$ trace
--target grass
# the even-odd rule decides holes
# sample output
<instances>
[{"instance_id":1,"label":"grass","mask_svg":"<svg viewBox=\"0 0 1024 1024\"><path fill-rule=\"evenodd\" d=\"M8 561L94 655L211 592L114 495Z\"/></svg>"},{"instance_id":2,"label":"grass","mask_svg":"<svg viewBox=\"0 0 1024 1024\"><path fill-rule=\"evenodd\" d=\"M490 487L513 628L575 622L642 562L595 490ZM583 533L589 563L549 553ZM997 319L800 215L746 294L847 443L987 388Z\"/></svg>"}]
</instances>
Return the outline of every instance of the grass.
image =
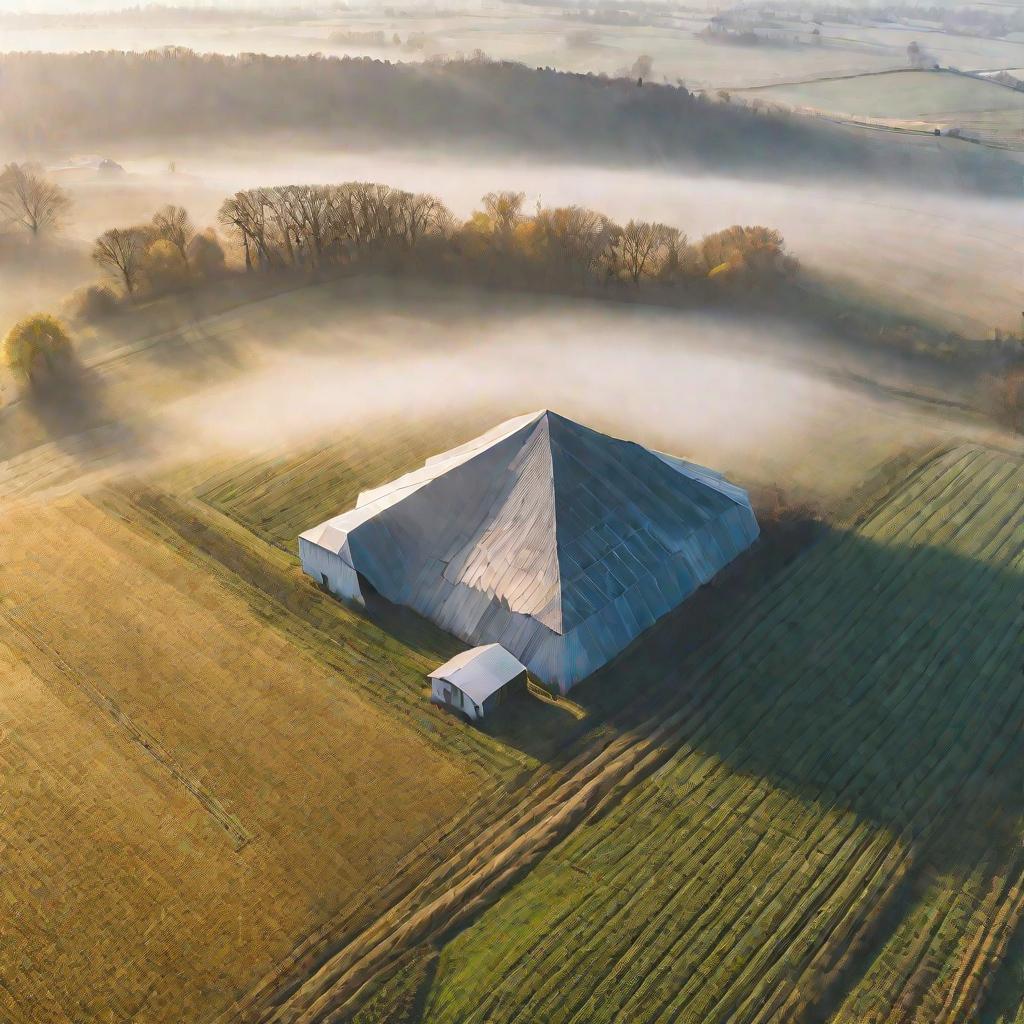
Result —
<instances>
[{"instance_id":1,"label":"grass","mask_svg":"<svg viewBox=\"0 0 1024 1024\"><path fill-rule=\"evenodd\" d=\"M802 106L859 117L917 120L943 120L958 114L1003 111L1021 111L1024 107L1024 95L996 84L954 73L914 71L909 70L816 81L799 84L771 86L752 91L750 95L795 106Z\"/></svg>"},{"instance_id":2,"label":"grass","mask_svg":"<svg viewBox=\"0 0 1024 1024\"><path fill-rule=\"evenodd\" d=\"M288 979L307 977L338 946L489 829L528 821L533 803L562 786L579 750L625 738L642 715L693 700L694 724L682 752L599 821L574 835L521 886L437 957L431 948L413 950L364 1007L362 1020L458 1019L474 998L500 1021L520 998L542 1020L564 979L522 965L566 960L579 975L565 1002L598 1019L606 1011L583 991L670 995L676 982L676 911L694 917L685 939L708 967L707 990L749 994L755 977L770 984L805 960L830 1006L900 986L901 956L854 957L865 901L907 909L871 938L870 949L922 947L929 992L955 1009L976 1000L973 965L998 959L1015 921L1005 914L1017 867L1006 850L958 852L943 819L935 824L891 778L903 735L882 738L862 773L835 779L889 715L912 709L929 661L900 630L924 604L908 582L916 564L900 547L862 534L827 539L790 571L769 544L757 572L708 590L567 702L533 699L479 731L428 706L423 675L460 645L411 613L381 606L368 618L323 595L296 566L295 534L352 503L359 490L391 478L499 419L495 411L465 409L456 416L376 422L338 433L327 446L237 461L230 455L54 503L5 508L0 525L0 792L5 810L0 835L15 867L5 875L7 936L0 946L0 1017L14 1021L237 1021L236 1004L259 1009ZM783 610L796 602L856 646L873 630L903 659L916 652L893 708L851 668L844 677ZM987 555L963 588L942 597L933 614L978 656L969 627L1012 589ZM112 363L98 409L161 369L161 348ZM725 622L760 623L779 647L748 638L719 666L696 649ZM858 634L844 621L868 592L873 569L897 572L910 606L893 590ZM935 762L912 743L915 782L947 798L964 765ZM491 942L483 961L473 939L507 913L524 960L510 969L504 943ZM33 478L85 460L68 439L46 452L24 451ZM979 498L1002 492L997 456L969 454ZM977 730L998 733L992 686L982 681L964 699L979 696ZM228 352L211 334L189 373L204 374ZM636 911L628 947L603 947L590 915L618 936ZM939 728L943 711L928 702L905 730ZM1017 778L1001 763L993 765L993 797ZM802 687L831 710L827 722L797 699ZM821 928L836 938L825 960L814 960ZM958 567L955 532L934 545ZM780 589L756 598L754 585L782 573ZM970 614L958 626L949 612L956 596ZM814 932L797 916L811 910L825 917ZM834 578L855 580L858 596L836 589ZM750 746L761 717L769 722L762 745ZM925 564L926 579L945 578L941 562ZM190 383L179 367L167 397ZM963 688L957 662L939 667ZM847 705L842 679L862 695ZM836 729L848 719L858 724L845 739ZM978 801L979 824L992 804Z\"/></svg>"},{"instance_id":3,"label":"grass","mask_svg":"<svg viewBox=\"0 0 1024 1024\"><path fill-rule=\"evenodd\" d=\"M297 536L304 530L355 505L359 492L421 466L427 457L454 446L482 432L495 422L495 411L463 410L455 415L428 419L391 418L368 429L364 425L341 431L330 444L269 457L262 453L241 464L233 462L218 473L215 467L192 469L194 492L205 502L218 509L276 546L292 554L297 554Z\"/></svg>"},{"instance_id":4,"label":"grass","mask_svg":"<svg viewBox=\"0 0 1024 1024\"><path fill-rule=\"evenodd\" d=\"M1017 150L1024 148L1024 94L991 82L951 72L906 70L877 74L868 74L752 89L742 94L749 100L760 99L796 108L806 108L857 122L876 123L885 127L927 131L957 128L964 137L996 149Z\"/></svg>"},{"instance_id":5,"label":"grass","mask_svg":"<svg viewBox=\"0 0 1024 1024\"><path fill-rule=\"evenodd\" d=\"M303 602L301 578L263 556L181 504L140 489L5 511L0 532L0 683L0 761L3 765L5 942L0 943L0 1016L17 1021L198 1021L212 1018L287 956L298 941L332 919L372 902L372 893L418 845L460 814L468 794L485 793L520 761L431 709L422 698L422 657L396 643L379 643L367 623L309 587ZM291 611L270 595L283 587L299 593ZM401 708L376 696L394 690L411 695ZM184 544L187 527L202 528L202 543Z\"/></svg>"},{"instance_id":6,"label":"grass","mask_svg":"<svg viewBox=\"0 0 1024 1024\"><path fill-rule=\"evenodd\" d=\"M1019 506L1024 467L1018 459L985 449L963 448L930 462L853 531L834 531L794 564L777 585L738 609L729 634L700 653L661 666L692 703L692 724L668 763L636 787L607 815L577 830L516 889L444 948L423 1021L694 1021L960 1021L975 1019L1017 927L1021 908L1021 702L1018 659L1024 626L1020 603L1024 562ZM625 680L642 652L616 669Z\"/></svg>"}]
</instances>

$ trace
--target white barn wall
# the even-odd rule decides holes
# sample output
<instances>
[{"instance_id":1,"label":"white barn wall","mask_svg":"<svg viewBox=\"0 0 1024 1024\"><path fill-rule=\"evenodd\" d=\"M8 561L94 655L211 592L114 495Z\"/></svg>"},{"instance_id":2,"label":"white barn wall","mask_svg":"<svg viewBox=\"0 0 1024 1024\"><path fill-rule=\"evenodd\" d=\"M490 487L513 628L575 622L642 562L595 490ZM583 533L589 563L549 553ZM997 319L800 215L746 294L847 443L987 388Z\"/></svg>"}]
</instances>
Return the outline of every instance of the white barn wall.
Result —
<instances>
[{"instance_id":1,"label":"white barn wall","mask_svg":"<svg viewBox=\"0 0 1024 1024\"><path fill-rule=\"evenodd\" d=\"M327 589L337 597L364 605L365 601L361 592L357 572L339 555L301 537L299 543L299 555L304 572L313 578L318 584L323 584L325 576Z\"/></svg>"}]
</instances>

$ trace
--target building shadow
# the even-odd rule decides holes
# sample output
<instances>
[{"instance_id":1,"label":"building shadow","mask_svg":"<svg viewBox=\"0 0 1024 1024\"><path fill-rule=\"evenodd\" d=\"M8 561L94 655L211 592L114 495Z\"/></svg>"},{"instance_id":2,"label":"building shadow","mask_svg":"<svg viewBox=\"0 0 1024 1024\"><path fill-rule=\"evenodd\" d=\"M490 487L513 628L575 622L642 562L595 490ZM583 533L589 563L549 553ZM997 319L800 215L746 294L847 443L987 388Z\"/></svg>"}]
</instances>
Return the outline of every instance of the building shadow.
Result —
<instances>
[{"instance_id":1,"label":"building shadow","mask_svg":"<svg viewBox=\"0 0 1024 1024\"><path fill-rule=\"evenodd\" d=\"M796 513L765 522L762 540L714 580L636 640L615 660L572 690L570 707L532 695L482 726L491 736L549 765L569 760L598 728L620 733L683 712L672 747L698 748L741 774L758 777L825 811L847 811L914 841L927 835L933 856L951 870L973 864L986 850L1018 842L1017 822L1024 814L1024 575L1014 564L1024 551L1024 535L1018 529L990 564L944 548L881 543ZM423 618L370 593L366 612L381 627L436 665L466 647Z\"/></svg>"},{"instance_id":2,"label":"building shadow","mask_svg":"<svg viewBox=\"0 0 1024 1024\"><path fill-rule=\"evenodd\" d=\"M685 712L675 746L700 749L739 774L760 778L822 811L846 811L914 841L927 839L930 858L941 868L960 869L973 865L989 849L1009 849L1020 842L1018 824L1024 814L1024 574L1019 569L1024 533L1012 534L990 564L943 548L880 543L855 533L823 529L814 547L761 591L734 601L728 582L713 602L716 621L711 632L699 632L708 619L685 606L659 623L611 665L573 691L573 698L596 713L602 707L617 730L635 728L650 718ZM610 705L615 691L630 694Z\"/></svg>"}]
</instances>

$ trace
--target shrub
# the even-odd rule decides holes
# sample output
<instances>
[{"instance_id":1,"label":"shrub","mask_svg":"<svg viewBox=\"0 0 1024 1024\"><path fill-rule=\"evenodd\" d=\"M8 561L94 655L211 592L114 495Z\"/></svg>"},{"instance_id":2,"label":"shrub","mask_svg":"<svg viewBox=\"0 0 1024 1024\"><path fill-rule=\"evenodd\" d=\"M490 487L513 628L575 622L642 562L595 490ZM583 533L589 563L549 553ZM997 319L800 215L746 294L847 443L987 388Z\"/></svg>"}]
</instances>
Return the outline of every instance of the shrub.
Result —
<instances>
[{"instance_id":1,"label":"shrub","mask_svg":"<svg viewBox=\"0 0 1024 1024\"><path fill-rule=\"evenodd\" d=\"M64 311L69 319L82 323L93 323L110 316L119 310L119 300L113 290L106 285L94 284L77 289L64 301Z\"/></svg>"},{"instance_id":2,"label":"shrub","mask_svg":"<svg viewBox=\"0 0 1024 1024\"><path fill-rule=\"evenodd\" d=\"M224 251L213 229L208 230L194 236L188 246L188 259L193 271L199 279L205 279L217 277L225 271L225 256Z\"/></svg>"},{"instance_id":3,"label":"shrub","mask_svg":"<svg viewBox=\"0 0 1024 1024\"><path fill-rule=\"evenodd\" d=\"M159 237L148 246L141 266L150 292L160 294L185 288L189 281L189 274L179 252L171 242Z\"/></svg>"},{"instance_id":4,"label":"shrub","mask_svg":"<svg viewBox=\"0 0 1024 1024\"><path fill-rule=\"evenodd\" d=\"M45 376L57 374L69 364L71 353L71 340L58 318L48 314L34 314L21 320L10 329L4 339L2 350L4 361L19 378L31 382L37 382Z\"/></svg>"}]
</instances>

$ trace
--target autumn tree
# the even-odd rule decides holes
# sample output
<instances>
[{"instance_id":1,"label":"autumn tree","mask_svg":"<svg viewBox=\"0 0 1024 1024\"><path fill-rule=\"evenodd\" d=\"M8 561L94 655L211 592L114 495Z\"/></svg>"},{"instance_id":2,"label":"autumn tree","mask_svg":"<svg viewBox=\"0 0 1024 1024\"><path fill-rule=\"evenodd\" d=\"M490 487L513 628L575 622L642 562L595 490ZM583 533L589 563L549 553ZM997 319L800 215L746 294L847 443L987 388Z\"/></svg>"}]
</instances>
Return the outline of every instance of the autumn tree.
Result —
<instances>
[{"instance_id":1,"label":"autumn tree","mask_svg":"<svg viewBox=\"0 0 1024 1024\"><path fill-rule=\"evenodd\" d=\"M168 243L178 254L187 271L189 267L188 251L190 243L197 233L186 209L178 205L168 204L160 209L152 218L152 229L154 237Z\"/></svg>"},{"instance_id":2,"label":"autumn tree","mask_svg":"<svg viewBox=\"0 0 1024 1024\"><path fill-rule=\"evenodd\" d=\"M551 267L572 278L587 278L595 272L604 258L612 251L621 229L601 213L574 205L567 207L540 209L534 219L545 252Z\"/></svg>"},{"instance_id":3,"label":"autumn tree","mask_svg":"<svg viewBox=\"0 0 1024 1024\"><path fill-rule=\"evenodd\" d=\"M226 261L223 248L212 228L200 233L196 234L190 242L188 252L190 265L197 276L202 279L208 279L216 277L224 273Z\"/></svg>"},{"instance_id":4,"label":"autumn tree","mask_svg":"<svg viewBox=\"0 0 1024 1024\"><path fill-rule=\"evenodd\" d=\"M507 191L489 193L482 198L483 211L488 218L494 234L505 237L510 237L524 218L522 209L525 198L525 194L521 192Z\"/></svg>"},{"instance_id":5,"label":"autumn tree","mask_svg":"<svg viewBox=\"0 0 1024 1024\"><path fill-rule=\"evenodd\" d=\"M778 231L760 226L741 226L737 225L709 235L702 239L700 247L710 277L731 276L763 279L792 273L797 267L796 261L787 254L782 236Z\"/></svg>"},{"instance_id":6,"label":"autumn tree","mask_svg":"<svg viewBox=\"0 0 1024 1024\"><path fill-rule=\"evenodd\" d=\"M678 252L680 233L678 229L659 223L630 220L618 236L615 245L615 256L623 271L634 284L638 284L641 278L657 274L671 256Z\"/></svg>"},{"instance_id":7,"label":"autumn tree","mask_svg":"<svg viewBox=\"0 0 1024 1024\"><path fill-rule=\"evenodd\" d=\"M70 196L60 186L46 179L38 168L28 164L11 163L6 165L0 176L0 210L8 219L24 228L36 239L42 232L59 228L71 204Z\"/></svg>"},{"instance_id":8,"label":"autumn tree","mask_svg":"<svg viewBox=\"0 0 1024 1024\"><path fill-rule=\"evenodd\" d=\"M66 365L71 353L71 340L60 321L50 314L34 314L21 320L10 329L4 339L2 349L4 361L18 377L31 383L38 383L44 372L52 374L58 372Z\"/></svg>"},{"instance_id":9,"label":"autumn tree","mask_svg":"<svg viewBox=\"0 0 1024 1024\"><path fill-rule=\"evenodd\" d=\"M120 278L128 295L133 295L138 284L139 278L149 241L149 233L144 227L135 226L126 228L116 228L107 230L96 239L92 255L93 260L112 276Z\"/></svg>"}]
</instances>

